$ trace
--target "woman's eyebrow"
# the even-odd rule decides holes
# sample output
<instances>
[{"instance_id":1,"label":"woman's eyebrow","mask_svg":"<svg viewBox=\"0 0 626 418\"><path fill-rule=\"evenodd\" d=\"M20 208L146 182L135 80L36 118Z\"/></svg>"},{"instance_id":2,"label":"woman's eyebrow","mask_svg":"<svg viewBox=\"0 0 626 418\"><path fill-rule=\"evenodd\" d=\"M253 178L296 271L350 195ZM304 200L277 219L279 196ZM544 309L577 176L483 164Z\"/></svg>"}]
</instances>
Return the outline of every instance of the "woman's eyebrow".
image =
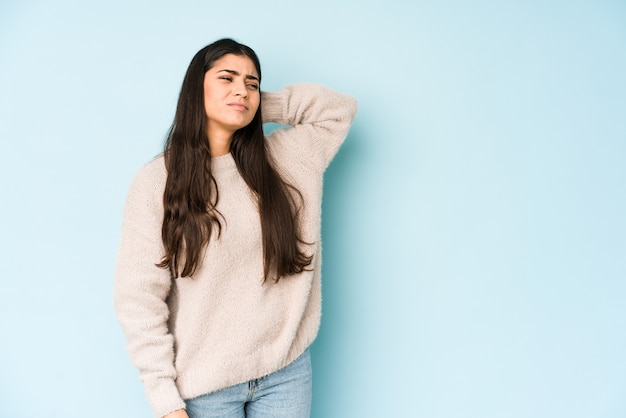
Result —
<instances>
[{"instance_id":1,"label":"woman's eyebrow","mask_svg":"<svg viewBox=\"0 0 626 418\"><path fill-rule=\"evenodd\" d=\"M221 72L226 72L233 75L238 76L242 75L238 72L234 70L226 69L222 69L224 70L219 70L218 73ZM255 76L251 75L246 75L245 78L248 79L252 79L258 81L259 81L259 78Z\"/></svg>"}]
</instances>

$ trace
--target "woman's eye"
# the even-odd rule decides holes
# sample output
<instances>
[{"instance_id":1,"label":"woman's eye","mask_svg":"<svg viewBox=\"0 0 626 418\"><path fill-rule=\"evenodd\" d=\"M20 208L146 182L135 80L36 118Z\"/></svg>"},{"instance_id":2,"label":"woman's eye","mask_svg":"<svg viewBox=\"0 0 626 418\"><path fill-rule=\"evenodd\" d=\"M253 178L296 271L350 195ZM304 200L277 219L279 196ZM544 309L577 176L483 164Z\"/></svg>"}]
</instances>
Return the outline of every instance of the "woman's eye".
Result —
<instances>
[{"instance_id":1,"label":"woman's eye","mask_svg":"<svg viewBox=\"0 0 626 418\"><path fill-rule=\"evenodd\" d=\"M222 77L220 77L220 79L230 81L232 81L232 77L224 76Z\"/></svg>"},{"instance_id":2,"label":"woman's eye","mask_svg":"<svg viewBox=\"0 0 626 418\"><path fill-rule=\"evenodd\" d=\"M258 85L254 84L248 84L248 87L254 90L258 90L259 86L258 88Z\"/></svg>"}]
</instances>

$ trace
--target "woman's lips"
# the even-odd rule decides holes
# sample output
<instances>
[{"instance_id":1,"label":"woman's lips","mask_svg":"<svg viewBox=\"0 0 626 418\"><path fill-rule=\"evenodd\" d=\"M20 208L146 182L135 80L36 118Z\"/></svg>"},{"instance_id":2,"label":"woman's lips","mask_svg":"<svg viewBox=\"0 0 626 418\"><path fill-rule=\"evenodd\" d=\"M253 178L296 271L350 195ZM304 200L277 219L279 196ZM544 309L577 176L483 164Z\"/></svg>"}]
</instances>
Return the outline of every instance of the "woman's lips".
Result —
<instances>
[{"instance_id":1,"label":"woman's lips","mask_svg":"<svg viewBox=\"0 0 626 418\"><path fill-rule=\"evenodd\" d=\"M228 105L233 108L237 110L244 111L248 110L248 107L241 103L229 103Z\"/></svg>"}]
</instances>

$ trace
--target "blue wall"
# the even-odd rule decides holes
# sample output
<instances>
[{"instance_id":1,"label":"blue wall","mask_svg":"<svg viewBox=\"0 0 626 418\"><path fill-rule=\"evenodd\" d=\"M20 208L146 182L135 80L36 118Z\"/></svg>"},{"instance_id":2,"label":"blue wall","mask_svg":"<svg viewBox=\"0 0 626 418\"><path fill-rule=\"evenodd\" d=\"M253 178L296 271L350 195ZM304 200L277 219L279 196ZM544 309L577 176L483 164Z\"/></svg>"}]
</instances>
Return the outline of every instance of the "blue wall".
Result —
<instances>
[{"instance_id":1,"label":"blue wall","mask_svg":"<svg viewBox=\"0 0 626 418\"><path fill-rule=\"evenodd\" d=\"M122 334L112 312L112 280L124 197L133 172L160 150L186 66L199 47L226 35L253 46L263 61L265 90L276 90L288 83L314 81L357 96L361 108L348 140L327 172L324 211L324 312L322 329L313 349L315 373L314 418L376 417L479 418L614 418L626 416L626 5L623 1L328 1L176 1L3 1L0 7L0 187L1 269L0 310L0 417L151 417L139 380L126 354Z\"/></svg>"}]
</instances>

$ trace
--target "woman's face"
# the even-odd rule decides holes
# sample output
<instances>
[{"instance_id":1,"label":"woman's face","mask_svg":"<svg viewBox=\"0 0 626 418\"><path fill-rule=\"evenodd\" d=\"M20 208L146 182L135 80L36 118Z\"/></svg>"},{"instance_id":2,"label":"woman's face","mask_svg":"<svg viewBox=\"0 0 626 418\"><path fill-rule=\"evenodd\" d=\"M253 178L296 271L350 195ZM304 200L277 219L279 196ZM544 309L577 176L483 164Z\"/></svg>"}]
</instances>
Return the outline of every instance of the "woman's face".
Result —
<instances>
[{"instance_id":1,"label":"woman's face","mask_svg":"<svg viewBox=\"0 0 626 418\"><path fill-rule=\"evenodd\" d=\"M204 104L207 117L207 125L209 138L231 138L235 131L246 126L253 120L260 103L260 84L259 77L253 62L249 57L231 54L227 54L215 62L212 68L205 73L204 80Z\"/></svg>"}]
</instances>

